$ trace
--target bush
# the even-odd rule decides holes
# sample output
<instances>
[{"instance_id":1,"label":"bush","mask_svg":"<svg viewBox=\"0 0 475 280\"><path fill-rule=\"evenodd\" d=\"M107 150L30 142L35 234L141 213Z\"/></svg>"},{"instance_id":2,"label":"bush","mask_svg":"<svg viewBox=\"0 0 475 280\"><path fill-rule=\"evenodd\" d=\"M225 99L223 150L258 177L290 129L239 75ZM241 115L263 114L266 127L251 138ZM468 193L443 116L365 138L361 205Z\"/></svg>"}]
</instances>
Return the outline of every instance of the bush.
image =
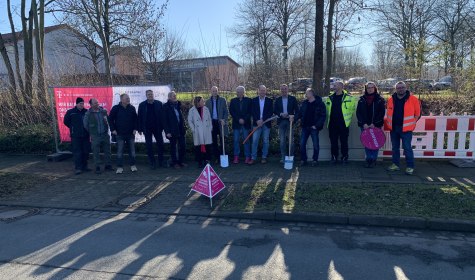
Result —
<instances>
[{"instance_id":1,"label":"bush","mask_svg":"<svg viewBox=\"0 0 475 280\"><path fill-rule=\"evenodd\" d=\"M0 132L0 152L30 153L39 153L52 152L54 145L54 140L52 127L41 124L31 124L33 125L28 125L15 129L5 129Z\"/></svg>"}]
</instances>

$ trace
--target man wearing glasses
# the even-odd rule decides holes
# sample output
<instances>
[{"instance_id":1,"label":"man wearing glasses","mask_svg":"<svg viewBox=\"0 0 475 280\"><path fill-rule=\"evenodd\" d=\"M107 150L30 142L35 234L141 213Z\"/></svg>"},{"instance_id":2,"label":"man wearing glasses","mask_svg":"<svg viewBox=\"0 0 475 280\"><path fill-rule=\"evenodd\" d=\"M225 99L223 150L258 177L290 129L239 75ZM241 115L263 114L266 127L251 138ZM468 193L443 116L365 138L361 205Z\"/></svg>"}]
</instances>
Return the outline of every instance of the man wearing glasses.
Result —
<instances>
[{"instance_id":1,"label":"man wearing glasses","mask_svg":"<svg viewBox=\"0 0 475 280\"><path fill-rule=\"evenodd\" d=\"M385 122L385 129L390 131L390 134L392 146L392 164L386 169L392 172L400 170L400 146L401 140L406 160L406 168L405 173L408 175L412 175L414 171L414 155L411 144L412 138L412 133L416 126L416 123L421 115L421 109L419 100L407 90L406 84L401 81L395 85L396 91L389 99L387 103Z\"/></svg>"}]
</instances>

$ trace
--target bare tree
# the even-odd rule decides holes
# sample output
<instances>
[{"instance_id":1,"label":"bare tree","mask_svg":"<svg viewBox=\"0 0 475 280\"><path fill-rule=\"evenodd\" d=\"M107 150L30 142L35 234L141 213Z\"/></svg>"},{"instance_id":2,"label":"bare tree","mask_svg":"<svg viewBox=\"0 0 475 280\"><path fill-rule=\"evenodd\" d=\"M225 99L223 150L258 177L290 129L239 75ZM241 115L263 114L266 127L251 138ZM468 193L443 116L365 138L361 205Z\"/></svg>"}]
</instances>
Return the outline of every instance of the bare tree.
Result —
<instances>
[{"instance_id":1,"label":"bare tree","mask_svg":"<svg viewBox=\"0 0 475 280\"><path fill-rule=\"evenodd\" d=\"M430 39L431 29L433 28L434 10L437 0L375 0L373 7L377 15L375 23L380 26L381 36L385 36L388 32L394 39L394 43L404 51L404 59L406 70L406 75L411 76L415 74L421 74L422 66L425 62L425 58L428 51L428 44Z\"/></svg>"},{"instance_id":2,"label":"bare tree","mask_svg":"<svg viewBox=\"0 0 475 280\"><path fill-rule=\"evenodd\" d=\"M307 15L312 11L309 0L265 0L267 5L269 6L270 12L269 16L273 22L274 27L271 30L273 34L279 38L282 43L283 63L285 75L285 79L289 80L288 71L288 52L297 41L292 40L300 31L304 26L304 24L310 19Z\"/></svg>"},{"instance_id":3,"label":"bare tree","mask_svg":"<svg viewBox=\"0 0 475 280\"><path fill-rule=\"evenodd\" d=\"M373 67L375 70L378 78L399 77L404 75L403 71L403 67L402 54L395 44L392 44L392 40L388 39L382 39L375 42L373 50L372 61Z\"/></svg>"},{"instance_id":4,"label":"bare tree","mask_svg":"<svg viewBox=\"0 0 475 280\"><path fill-rule=\"evenodd\" d=\"M262 59L264 66L264 82L270 81L272 76L271 71L271 67L272 63L271 58L271 50L273 42L274 26L272 18L270 17L271 11L269 5L267 5L266 0L247 0L242 3L238 4L238 10L237 14L247 16L242 16L238 18L238 24L231 29L231 32L243 38L253 47L255 55L254 65L257 66L258 62L257 59Z\"/></svg>"},{"instance_id":5,"label":"bare tree","mask_svg":"<svg viewBox=\"0 0 475 280\"><path fill-rule=\"evenodd\" d=\"M94 0L90 1L86 0L64 0L58 2L55 11L63 12L65 18L79 16L88 19L82 23L90 25L98 36L102 46L107 83L112 84L111 64L112 48L113 45L130 44L139 36L154 25L157 15L162 15L168 1L158 7L153 0L138 0L134 1L124 0Z\"/></svg>"},{"instance_id":6,"label":"bare tree","mask_svg":"<svg viewBox=\"0 0 475 280\"><path fill-rule=\"evenodd\" d=\"M323 41L324 31L324 0L316 0L315 19L315 40L314 38L315 46L314 56L313 79L313 87L316 92L323 95L322 86L321 82L323 77L323 45L324 39Z\"/></svg>"},{"instance_id":7,"label":"bare tree","mask_svg":"<svg viewBox=\"0 0 475 280\"><path fill-rule=\"evenodd\" d=\"M14 71L9 57L6 49L5 42L1 33L0 31L0 52L4 61L7 71L9 79L9 92L13 97L16 93L16 83ZM13 36L15 35L14 33Z\"/></svg>"},{"instance_id":8,"label":"bare tree","mask_svg":"<svg viewBox=\"0 0 475 280\"><path fill-rule=\"evenodd\" d=\"M445 72L448 73L457 68L457 64L460 64L463 59L463 52L459 51L463 48L459 47L466 43L464 37L467 39L472 36L465 36L468 25L467 25L470 15L470 0L454 0L449 2L441 1L437 7L437 14L438 24L436 32L434 32L434 35L439 41L442 48L447 50L442 52L446 54L444 58Z\"/></svg>"}]
</instances>

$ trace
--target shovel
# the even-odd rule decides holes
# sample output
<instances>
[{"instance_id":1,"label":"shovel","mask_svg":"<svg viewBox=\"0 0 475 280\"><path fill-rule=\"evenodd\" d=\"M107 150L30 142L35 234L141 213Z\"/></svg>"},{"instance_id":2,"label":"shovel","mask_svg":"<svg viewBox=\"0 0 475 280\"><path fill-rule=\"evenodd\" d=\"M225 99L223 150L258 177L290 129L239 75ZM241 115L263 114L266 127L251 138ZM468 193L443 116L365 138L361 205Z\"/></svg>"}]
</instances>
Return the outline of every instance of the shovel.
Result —
<instances>
[{"instance_id":1,"label":"shovel","mask_svg":"<svg viewBox=\"0 0 475 280\"><path fill-rule=\"evenodd\" d=\"M292 136L292 125L293 121L291 120L290 119L289 144L289 155L287 156L285 156L284 163L284 169L290 170L293 168L294 156L291 155Z\"/></svg>"},{"instance_id":2,"label":"shovel","mask_svg":"<svg viewBox=\"0 0 475 280\"><path fill-rule=\"evenodd\" d=\"M224 168L228 167L229 166L229 162L228 155L225 154L224 136L224 123L222 123L222 131L221 129L222 143L223 153L224 154L220 155L220 166Z\"/></svg>"}]
</instances>

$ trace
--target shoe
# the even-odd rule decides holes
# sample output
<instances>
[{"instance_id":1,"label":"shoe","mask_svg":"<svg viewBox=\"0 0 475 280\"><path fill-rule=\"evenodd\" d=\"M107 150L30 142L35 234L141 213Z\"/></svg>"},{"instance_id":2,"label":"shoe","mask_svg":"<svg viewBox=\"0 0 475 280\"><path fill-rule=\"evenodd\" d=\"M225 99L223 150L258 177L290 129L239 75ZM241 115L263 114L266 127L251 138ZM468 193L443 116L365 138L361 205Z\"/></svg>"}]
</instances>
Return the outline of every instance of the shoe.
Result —
<instances>
[{"instance_id":1,"label":"shoe","mask_svg":"<svg viewBox=\"0 0 475 280\"><path fill-rule=\"evenodd\" d=\"M282 159L278 162L282 164L283 162L284 164L284 159Z\"/></svg>"},{"instance_id":2,"label":"shoe","mask_svg":"<svg viewBox=\"0 0 475 280\"><path fill-rule=\"evenodd\" d=\"M133 164L130 168L132 172L137 172L138 170L136 166L134 165Z\"/></svg>"},{"instance_id":3,"label":"shoe","mask_svg":"<svg viewBox=\"0 0 475 280\"><path fill-rule=\"evenodd\" d=\"M77 169L75 171L75 175L79 175L83 172L81 170Z\"/></svg>"},{"instance_id":4,"label":"shoe","mask_svg":"<svg viewBox=\"0 0 475 280\"><path fill-rule=\"evenodd\" d=\"M188 166L188 164L184 163L180 163L180 166L184 168Z\"/></svg>"},{"instance_id":5,"label":"shoe","mask_svg":"<svg viewBox=\"0 0 475 280\"><path fill-rule=\"evenodd\" d=\"M239 162L239 156L234 156L233 164L234 162L234 164L238 164Z\"/></svg>"},{"instance_id":6,"label":"shoe","mask_svg":"<svg viewBox=\"0 0 475 280\"><path fill-rule=\"evenodd\" d=\"M266 158L264 158L261 160L261 164L266 164L267 162Z\"/></svg>"},{"instance_id":7,"label":"shoe","mask_svg":"<svg viewBox=\"0 0 475 280\"><path fill-rule=\"evenodd\" d=\"M122 174L123 172L123 168L122 167L118 167L116 171L116 174Z\"/></svg>"},{"instance_id":8,"label":"shoe","mask_svg":"<svg viewBox=\"0 0 475 280\"><path fill-rule=\"evenodd\" d=\"M111 165L106 165L105 167L105 171L112 171L113 169Z\"/></svg>"},{"instance_id":9,"label":"shoe","mask_svg":"<svg viewBox=\"0 0 475 280\"><path fill-rule=\"evenodd\" d=\"M409 175L413 175L414 169L415 168L408 168L410 167L406 168L405 173L405 174Z\"/></svg>"},{"instance_id":10,"label":"shoe","mask_svg":"<svg viewBox=\"0 0 475 280\"><path fill-rule=\"evenodd\" d=\"M245 163L248 164L251 160L251 158L250 157L246 157L245 159Z\"/></svg>"},{"instance_id":11,"label":"shoe","mask_svg":"<svg viewBox=\"0 0 475 280\"><path fill-rule=\"evenodd\" d=\"M100 167L96 167L95 172L97 174L101 174L101 170Z\"/></svg>"},{"instance_id":12,"label":"shoe","mask_svg":"<svg viewBox=\"0 0 475 280\"><path fill-rule=\"evenodd\" d=\"M377 162L375 161L377 160L372 160L370 168L374 168L375 167Z\"/></svg>"},{"instance_id":13,"label":"shoe","mask_svg":"<svg viewBox=\"0 0 475 280\"><path fill-rule=\"evenodd\" d=\"M371 168L372 167L372 163L371 160L366 160L365 166L363 167L367 168Z\"/></svg>"},{"instance_id":14,"label":"shoe","mask_svg":"<svg viewBox=\"0 0 475 280\"><path fill-rule=\"evenodd\" d=\"M342 158L341 160L343 164L348 164L348 156L344 156L346 157L342 157Z\"/></svg>"},{"instance_id":15,"label":"shoe","mask_svg":"<svg viewBox=\"0 0 475 280\"><path fill-rule=\"evenodd\" d=\"M392 163L389 167L388 166L386 170L389 171L393 172L395 171L399 171L400 169L398 165L397 167L397 165L393 163L393 165Z\"/></svg>"},{"instance_id":16,"label":"shoe","mask_svg":"<svg viewBox=\"0 0 475 280\"><path fill-rule=\"evenodd\" d=\"M157 166L155 163L151 163L149 166L151 170L156 170Z\"/></svg>"},{"instance_id":17,"label":"shoe","mask_svg":"<svg viewBox=\"0 0 475 280\"><path fill-rule=\"evenodd\" d=\"M336 156L332 156L331 160L331 164L337 164L338 162L338 160Z\"/></svg>"},{"instance_id":18,"label":"shoe","mask_svg":"<svg viewBox=\"0 0 475 280\"><path fill-rule=\"evenodd\" d=\"M89 168L86 167L82 169L82 172L88 172L93 171Z\"/></svg>"},{"instance_id":19,"label":"shoe","mask_svg":"<svg viewBox=\"0 0 475 280\"><path fill-rule=\"evenodd\" d=\"M300 164L300 166L307 166L308 164L308 162L306 161L301 161Z\"/></svg>"},{"instance_id":20,"label":"shoe","mask_svg":"<svg viewBox=\"0 0 475 280\"><path fill-rule=\"evenodd\" d=\"M181 165L177 163L172 166L176 169L181 169Z\"/></svg>"},{"instance_id":21,"label":"shoe","mask_svg":"<svg viewBox=\"0 0 475 280\"><path fill-rule=\"evenodd\" d=\"M318 165L318 161L312 161L311 164L312 167L314 167Z\"/></svg>"},{"instance_id":22,"label":"shoe","mask_svg":"<svg viewBox=\"0 0 475 280\"><path fill-rule=\"evenodd\" d=\"M247 162L248 165L252 165L256 162L252 159L251 159Z\"/></svg>"}]
</instances>

